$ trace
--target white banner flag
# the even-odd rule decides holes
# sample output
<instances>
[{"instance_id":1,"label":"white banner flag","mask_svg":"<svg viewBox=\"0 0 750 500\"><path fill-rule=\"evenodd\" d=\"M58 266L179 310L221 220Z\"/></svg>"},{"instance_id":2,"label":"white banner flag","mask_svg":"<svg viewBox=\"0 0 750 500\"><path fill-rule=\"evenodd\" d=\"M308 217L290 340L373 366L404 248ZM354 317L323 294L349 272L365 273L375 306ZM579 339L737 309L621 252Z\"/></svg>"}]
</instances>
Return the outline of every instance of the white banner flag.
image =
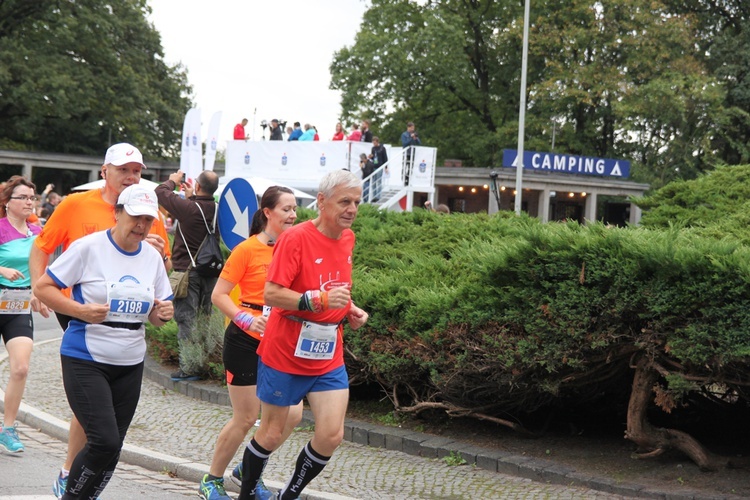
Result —
<instances>
[{"instance_id":1,"label":"white banner flag","mask_svg":"<svg viewBox=\"0 0 750 500\"><path fill-rule=\"evenodd\" d=\"M206 148L204 170L213 171L217 148L219 130L222 112L217 110L212 116L208 129L206 140Z\"/></svg>"},{"instance_id":2,"label":"white banner flag","mask_svg":"<svg viewBox=\"0 0 750 500\"><path fill-rule=\"evenodd\" d=\"M195 109L191 109L186 113L183 124L183 129L181 145L180 158L180 169L184 172L188 169L189 155L188 155L190 139L189 127L190 123L190 118Z\"/></svg>"},{"instance_id":3,"label":"white banner flag","mask_svg":"<svg viewBox=\"0 0 750 500\"><path fill-rule=\"evenodd\" d=\"M180 161L180 168L185 175L186 180L190 179L195 180L202 170L202 150L201 127L201 116L200 109L196 108L191 108L186 115L183 130L183 136L182 153Z\"/></svg>"}]
</instances>

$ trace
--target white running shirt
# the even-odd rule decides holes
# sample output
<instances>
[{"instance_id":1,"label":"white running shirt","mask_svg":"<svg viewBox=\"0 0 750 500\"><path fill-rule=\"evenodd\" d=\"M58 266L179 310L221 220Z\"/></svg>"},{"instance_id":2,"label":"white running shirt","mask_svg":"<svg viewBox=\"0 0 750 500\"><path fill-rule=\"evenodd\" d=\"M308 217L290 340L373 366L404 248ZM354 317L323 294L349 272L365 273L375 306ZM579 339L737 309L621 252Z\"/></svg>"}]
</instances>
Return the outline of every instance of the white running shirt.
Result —
<instances>
[{"instance_id":1,"label":"white running shirt","mask_svg":"<svg viewBox=\"0 0 750 500\"><path fill-rule=\"evenodd\" d=\"M172 292L162 258L158 251L150 245L141 242L137 250L130 253L117 246L111 236L110 229L83 237L73 242L67 250L48 267L47 274L62 288L72 288L71 298L80 304L93 303L110 305L110 313L105 321L110 322L134 324L145 323L154 303L154 297L164 300L172 300ZM72 318L64 335L60 351L62 355L119 366L133 366L143 361L146 351L145 326L141 324L139 328L132 329L87 323L77 318Z\"/></svg>"}]
</instances>

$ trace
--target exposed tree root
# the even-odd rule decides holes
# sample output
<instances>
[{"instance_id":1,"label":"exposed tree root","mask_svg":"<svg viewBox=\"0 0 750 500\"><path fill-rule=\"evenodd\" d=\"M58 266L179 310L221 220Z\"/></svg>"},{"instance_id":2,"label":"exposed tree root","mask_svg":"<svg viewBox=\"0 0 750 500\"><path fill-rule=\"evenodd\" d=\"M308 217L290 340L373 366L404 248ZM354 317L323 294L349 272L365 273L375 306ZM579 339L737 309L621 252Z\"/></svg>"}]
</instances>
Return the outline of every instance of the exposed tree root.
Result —
<instances>
[{"instance_id":1,"label":"exposed tree root","mask_svg":"<svg viewBox=\"0 0 750 500\"><path fill-rule=\"evenodd\" d=\"M626 438L634 442L642 449L647 451L635 455L641 458L651 458L657 456L670 449L675 449L684 453L703 470L717 470L728 465L728 461L712 454L690 435L678 430L653 427L647 420L646 412L652 398L653 390L659 375L652 361L645 356L641 356L636 366L631 395L628 408Z\"/></svg>"}]
</instances>

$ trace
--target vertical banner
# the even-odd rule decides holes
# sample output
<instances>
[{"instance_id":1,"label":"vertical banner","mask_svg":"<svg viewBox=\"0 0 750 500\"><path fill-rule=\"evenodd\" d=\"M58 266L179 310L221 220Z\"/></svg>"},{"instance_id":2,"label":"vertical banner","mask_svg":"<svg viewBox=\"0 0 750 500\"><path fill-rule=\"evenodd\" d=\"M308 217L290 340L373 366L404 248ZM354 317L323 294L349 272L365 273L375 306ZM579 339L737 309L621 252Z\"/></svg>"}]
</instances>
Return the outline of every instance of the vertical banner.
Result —
<instances>
[{"instance_id":1,"label":"vertical banner","mask_svg":"<svg viewBox=\"0 0 750 500\"><path fill-rule=\"evenodd\" d=\"M195 108L191 116L190 114L188 129L190 137L188 149L188 156L189 160L188 164L189 168L184 170L186 179L195 180L202 170L203 163L201 128L201 114L200 109Z\"/></svg>"},{"instance_id":2,"label":"vertical banner","mask_svg":"<svg viewBox=\"0 0 750 500\"><path fill-rule=\"evenodd\" d=\"M206 148L204 170L213 171L217 148L219 129L222 115L221 111L217 111L212 116L208 129L206 140Z\"/></svg>"},{"instance_id":3,"label":"vertical banner","mask_svg":"<svg viewBox=\"0 0 750 500\"><path fill-rule=\"evenodd\" d=\"M186 172L189 168L189 155L190 133L190 122L192 114L196 111L192 107L186 114L184 119L180 155L180 170Z\"/></svg>"},{"instance_id":4,"label":"vertical banner","mask_svg":"<svg viewBox=\"0 0 750 500\"><path fill-rule=\"evenodd\" d=\"M433 185L434 169L434 153L432 148L418 146L414 148L413 166L410 181L410 185L416 187L430 187Z\"/></svg>"},{"instance_id":5,"label":"vertical banner","mask_svg":"<svg viewBox=\"0 0 750 500\"><path fill-rule=\"evenodd\" d=\"M180 168L185 175L185 179L195 179L200 173L202 169L201 119L200 110L196 108L191 108L186 115L183 130L183 135L180 162Z\"/></svg>"}]
</instances>

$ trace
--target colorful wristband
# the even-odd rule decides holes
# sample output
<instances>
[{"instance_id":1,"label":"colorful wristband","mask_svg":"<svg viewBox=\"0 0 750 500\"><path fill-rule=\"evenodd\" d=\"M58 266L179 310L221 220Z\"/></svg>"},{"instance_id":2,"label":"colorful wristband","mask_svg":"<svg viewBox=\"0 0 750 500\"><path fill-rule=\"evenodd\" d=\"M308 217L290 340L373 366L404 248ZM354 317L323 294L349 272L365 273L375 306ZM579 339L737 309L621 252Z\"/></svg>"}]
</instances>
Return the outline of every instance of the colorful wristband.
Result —
<instances>
[{"instance_id":1,"label":"colorful wristband","mask_svg":"<svg viewBox=\"0 0 750 500\"><path fill-rule=\"evenodd\" d=\"M317 313L327 310L329 307L328 296L328 292L321 292L317 290L309 290L304 292L300 298L298 304L298 310L303 311L309 311Z\"/></svg>"},{"instance_id":2,"label":"colorful wristband","mask_svg":"<svg viewBox=\"0 0 750 500\"><path fill-rule=\"evenodd\" d=\"M248 313L244 311L240 311L234 316L233 321L238 327L244 331L247 331L253 323L255 318L253 315Z\"/></svg>"}]
</instances>

